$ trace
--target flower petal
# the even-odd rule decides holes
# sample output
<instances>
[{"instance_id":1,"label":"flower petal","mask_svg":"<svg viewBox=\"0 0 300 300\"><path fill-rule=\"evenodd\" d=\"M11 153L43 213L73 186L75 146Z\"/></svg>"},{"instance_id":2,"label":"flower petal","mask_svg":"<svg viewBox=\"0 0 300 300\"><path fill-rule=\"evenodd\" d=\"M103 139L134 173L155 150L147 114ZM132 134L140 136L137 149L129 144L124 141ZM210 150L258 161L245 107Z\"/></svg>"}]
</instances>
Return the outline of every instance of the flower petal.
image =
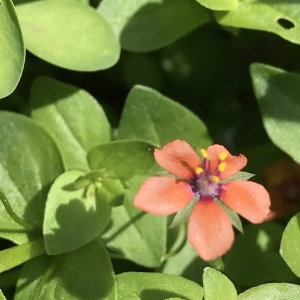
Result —
<instances>
[{"instance_id":1,"label":"flower petal","mask_svg":"<svg viewBox=\"0 0 300 300\"><path fill-rule=\"evenodd\" d=\"M201 258L206 261L215 259L225 254L232 246L234 239L234 232L229 218L223 209L216 203L212 200L200 200L196 205L191 214L188 226L188 240L196 250Z\"/></svg>"},{"instance_id":2,"label":"flower petal","mask_svg":"<svg viewBox=\"0 0 300 300\"><path fill-rule=\"evenodd\" d=\"M226 167L224 171L220 174L220 179L225 179L235 174L247 165L247 159L244 155L240 154L239 156L235 156L231 154L230 153L225 147L221 145L215 144L216 145L209 146L207 150L208 156L210 160L210 171L213 172L217 169L217 165L218 165L220 161L218 157L220 153L224 152L228 153L228 154L227 158L223 161L226 163Z\"/></svg>"},{"instance_id":3,"label":"flower petal","mask_svg":"<svg viewBox=\"0 0 300 300\"><path fill-rule=\"evenodd\" d=\"M254 182L239 180L233 181L223 185L220 195L221 200L229 207L248 220L253 223L260 223L266 220L267 216L270 211L270 199L269 194L263 186Z\"/></svg>"},{"instance_id":4,"label":"flower petal","mask_svg":"<svg viewBox=\"0 0 300 300\"><path fill-rule=\"evenodd\" d=\"M174 213L186 206L193 198L193 193L188 183L171 177L150 177L144 181L134 199L134 205L142 210L155 215L169 215Z\"/></svg>"},{"instance_id":5,"label":"flower petal","mask_svg":"<svg viewBox=\"0 0 300 300\"><path fill-rule=\"evenodd\" d=\"M155 148L154 155L155 159L158 164L164 169L169 172L180 177L186 178L190 178L194 176L195 170L201 163L200 159L197 154L189 144L185 141L178 140L174 140L174 141L167 144L160 150Z\"/></svg>"}]
</instances>

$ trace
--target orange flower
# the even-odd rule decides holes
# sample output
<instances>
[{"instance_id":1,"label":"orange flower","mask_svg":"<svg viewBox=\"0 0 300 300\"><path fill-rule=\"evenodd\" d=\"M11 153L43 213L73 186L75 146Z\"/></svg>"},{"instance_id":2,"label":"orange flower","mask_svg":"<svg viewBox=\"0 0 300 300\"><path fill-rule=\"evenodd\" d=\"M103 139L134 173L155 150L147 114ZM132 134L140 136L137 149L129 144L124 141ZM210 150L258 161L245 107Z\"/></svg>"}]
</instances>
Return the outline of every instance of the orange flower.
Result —
<instances>
[{"instance_id":1,"label":"orange flower","mask_svg":"<svg viewBox=\"0 0 300 300\"><path fill-rule=\"evenodd\" d=\"M234 239L234 233L230 219L224 210L215 202L214 198L219 198L223 203L236 212L253 223L260 223L265 220L269 212L270 200L268 192L259 184L242 180L235 180L223 184L222 181L237 173L246 165L247 161L246 157L242 155L236 156L231 155L226 148L220 145L211 145L207 150L201 149L201 159L186 141L176 140L165 145L161 150L155 149L154 156L157 163L164 169L176 177L162 176L151 177L145 180L134 199L134 205L139 208L154 215L170 215L186 207L195 196L200 197L190 215L188 226L188 239L203 260L213 260L225 254L232 246Z\"/></svg>"},{"instance_id":2,"label":"orange flower","mask_svg":"<svg viewBox=\"0 0 300 300\"><path fill-rule=\"evenodd\" d=\"M281 216L285 214L300 210L300 165L296 163L291 159L287 158L283 158L278 160L268 167L265 171L266 186L270 194L271 200L271 211L268 216L268 219L273 219Z\"/></svg>"}]
</instances>

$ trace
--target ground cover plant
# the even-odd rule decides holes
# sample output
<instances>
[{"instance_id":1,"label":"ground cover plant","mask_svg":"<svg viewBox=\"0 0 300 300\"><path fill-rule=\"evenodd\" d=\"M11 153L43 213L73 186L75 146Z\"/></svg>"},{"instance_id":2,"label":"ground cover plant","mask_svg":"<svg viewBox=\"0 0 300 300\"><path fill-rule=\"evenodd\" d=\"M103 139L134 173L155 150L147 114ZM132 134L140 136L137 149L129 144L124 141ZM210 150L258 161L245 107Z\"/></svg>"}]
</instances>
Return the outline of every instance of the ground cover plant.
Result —
<instances>
[{"instance_id":1,"label":"ground cover plant","mask_svg":"<svg viewBox=\"0 0 300 300\"><path fill-rule=\"evenodd\" d=\"M53 299L160 300L167 299L202 300L267 300L300 299L300 55L300 0L30 0L0 0L0 299L22 300Z\"/></svg>"}]
</instances>

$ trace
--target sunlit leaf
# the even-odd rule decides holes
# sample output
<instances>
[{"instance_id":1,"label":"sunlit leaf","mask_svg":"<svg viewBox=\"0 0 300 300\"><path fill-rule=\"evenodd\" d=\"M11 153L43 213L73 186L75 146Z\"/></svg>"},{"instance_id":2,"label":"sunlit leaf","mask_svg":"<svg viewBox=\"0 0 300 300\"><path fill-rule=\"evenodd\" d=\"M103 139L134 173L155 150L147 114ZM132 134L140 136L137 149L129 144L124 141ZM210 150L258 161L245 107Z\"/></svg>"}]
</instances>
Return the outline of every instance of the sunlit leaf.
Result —
<instances>
[{"instance_id":1,"label":"sunlit leaf","mask_svg":"<svg viewBox=\"0 0 300 300\"><path fill-rule=\"evenodd\" d=\"M0 70L0 80L1 84L0 89L0 98L4 98L13 92L17 85L20 79L23 69L25 58L25 51L21 32L19 24L14 8L13 2L10 0L2 0L0 4L0 55L1 59Z\"/></svg>"},{"instance_id":2,"label":"sunlit leaf","mask_svg":"<svg viewBox=\"0 0 300 300\"><path fill-rule=\"evenodd\" d=\"M220 11L234 10L238 7L239 1L240 0L195 0L198 2L205 7L206 7L212 10L218 10L216 11L222 10Z\"/></svg>"},{"instance_id":3,"label":"sunlit leaf","mask_svg":"<svg viewBox=\"0 0 300 300\"><path fill-rule=\"evenodd\" d=\"M300 164L300 151L299 153L300 143L299 135L300 129L300 76L297 74L290 73L280 69L265 65L256 63L251 65L251 75L254 89L261 112L264 125L267 132L272 141L281 149L291 156L295 160Z\"/></svg>"},{"instance_id":4,"label":"sunlit leaf","mask_svg":"<svg viewBox=\"0 0 300 300\"><path fill-rule=\"evenodd\" d=\"M140 52L152 51L167 45L180 38L199 26L208 22L212 18L207 10L193 0L169 0L165 1L141 0L122 0L118 1L112 0L102 0L98 9L99 13L103 16L112 27L122 46L122 48L133 51Z\"/></svg>"},{"instance_id":5,"label":"sunlit leaf","mask_svg":"<svg viewBox=\"0 0 300 300\"><path fill-rule=\"evenodd\" d=\"M112 30L104 18L88 5L72 0L55 0L51 1L34 1L16 6L16 10L23 32L26 48L35 55L51 63L64 68L81 71L92 71L109 68L118 61L120 53L120 46Z\"/></svg>"},{"instance_id":6,"label":"sunlit leaf","mask_svg":"<svg viewBox=\"0 0 300 300\"><path fill-rule=\"evenodd\" d=\"M92 96L85 91L74 86L63 83L50 78L40 77L34 81L31 91L31 103L32 109L31 114L34 120L43 126L51 135L58 145L62 154L63 158L68 169L78 169L87 170L89 169L86 156L88 151L100 144L109 142L111 137L110 125L102 108Z\"/></svg>"},{"instance_id":7,"label":"sunlit leaf","mask_svg":"<svg viewBox=\"0 0 300 300\"><path fill-rule=\"evenodd\" d=\"M215 269L211 268L205 268L204 270L203 277L203 281L205 297L205 300L224 300L222 299L231 300L236 300L237 298L237 292L232 282L223 274Z\"/></svg>"},{"instance_id":8,"label":"sunlit leaf","mask_svg":"<svg viewBox=\"0 0 300 300\"><path fill-rule=\"evenodd\" d=\"M227 12L215 12L215 16L219 24L226 26L266 31L274 33L291 42L299 44L300 42L300 26L299 5L299 1L288 1L266 0L243 0L238 3L237 9Z\"/></svg>"}]
</instances>

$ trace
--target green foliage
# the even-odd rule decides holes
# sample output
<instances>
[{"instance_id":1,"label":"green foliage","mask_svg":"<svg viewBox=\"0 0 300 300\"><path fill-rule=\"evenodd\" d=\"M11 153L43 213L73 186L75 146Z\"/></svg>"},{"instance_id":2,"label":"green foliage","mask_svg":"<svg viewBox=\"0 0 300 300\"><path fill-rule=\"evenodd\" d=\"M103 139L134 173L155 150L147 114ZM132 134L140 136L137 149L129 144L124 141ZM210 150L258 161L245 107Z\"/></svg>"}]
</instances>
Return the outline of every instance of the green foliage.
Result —
<instances>
[{"instance_id":1,"label":"green foliage","mask_svg":"<svg viewBox=\"0 0 300 300\"><path fill-rule=\"evenodd\" d=\"M239 2L238 0L212 0L214 1L208 0L195 0L198 2L202 5L210 9L218 11L236 10L238 8Z\"/></svg>"},{"instance_id":2,"label":"green foliage","mask_svg":"<svg viewBox=\"0 0 300 300\"><path fill-rule=\"evenodd\" d=\"M280 253L283 258L292 271L299 277L300 277L300 262L299 258L300 246L299 248L300 242L300 232L299 227L300 213L298 213L290 220L283 233L280 248Z\"/></svg>"},{"instance_id":3,"label":"green foliage","mask_svg":"<svg viewBox=\"0 0 300 300\"><path fill-rule=\"evenodd\" d=\"M59 299L128 300L258 300L300 299L300 226L300 145L299 141L300 123L300 58L299 53L300 35L300 0L46 0L0 0L0 99L0 142L0 299L15 300ZM271 212L262 224L249 224L223 203L219 194L231 180L248 180L255 174L254 181L264 185L270 194ZM195 189L201 192L200 201L216 201L238 230L231 249L227 250L226 228L211 234L212 227L205 223L199 233L192 230L188 218L199 196ZM142 183L150 176L171 176L166 170L162 172L154 157L155 149L177 139L187 141L200 157L204 174L196 178L195 171L197 160L178 149L171 149L172 155L163 159L167 170L181 163L192 174L183 178L173 178L175 182L186 180L185 188L172 190L159 179ZM245 173L231 156L225 168L237 169L234 175L218 183L208 176L220 176L218 166L222 158L203 161L198 149L208 147L213 142L226 147L232 155L244 154L248 161ZM147 202L159 195L156 203L165 205L166 209L156 214L168 214L168 203L178 205L171 216L156 216L135 207L135 195L148 184ZM208 261L201 260L199 247L207 247L218 239L224 255ZM197 238L207 234L208 245L197 245ZM258 197L265 193L253 188L248 193ZM188 197L184 207L181 202L185 192ZM296 212L292 218L287 212ZM25 63L25 46L28 51Z\"/></svg>"},{"instance_id":4,"label":"green foliage","mask_svg":"<svg viewBox=\"0 0 300 300\"><path fill-rule=\"evenodd\" d=\"M40 240L37 240L20 245L7 249L0 251L0 261L1 259L0 267L0 271L2 274L2 272L13 268L27 261L28 260L45 253L45 251L44 244L42 239L38 239Z\"/></svg>"},{"instance_id":5,"label":"green foliage","mask_svg":"<svg viewBox=\"0 0 300 300\"><path fill-rule=\"evenodd\" d=\"M260 225L249 225L244 229L244 234L238 236L232 248L225 258L225 272L234 282L248 286L252 286L269 281L280 281L280 282L293 280L295 277L283 261L278 252L278 246L284 229L282 225L274 222L267 222Z\"/></svg>"},{"instance_id":6,"label":"green foliage","mask_svg":"<svg viewBox=\"0 0 300 300\"><path fill-rule=\"evenodd\" d=\"M75 189L73 183L83 172L73 170L62 174L56 179L49 192L46 204L43 228L43 233L45 242L46 252L50 255L55 255L74 250L88 243L100 235L109 222L111 214L111 208L107 206L103 198L97 197L95 185L91 185L86 188L79 189Z\"/></svg>"},{"instance_id":7,"label":"green foliage","mask_svg":"<svg viewBox=\"0 0 300 300\"><path fill-rule=\"evenodd\" d=\"M112 30L105 20L93 9L87 5L80 3L79 1L69 0L62 1L57 0L51 1L35 1L19 5L15 8L21 25L26 47L30 51L37 56L51 63L64 68L81 71L92 71L109 68L116 63L119 58L120 52L120 47Z\"/></svg>"},{"instance_id":8,"label":"green foliage","mask_svg":"<svg viewBox=\"0 0 300 300\"><path fill-rule=\"evenodd\" d=\"M274 33L291 42L299 44L300 42L300 31L299 26L300 20L298 12L299 12L299 3L291 1L263 0L255 1L257 0L244 0L239 2L238 6L233 10L229 12L215 12L215 16L218 23L224 26L228 26L241 28L245 28L257 30L262 30Z\"/></svg>"},{"instance_id":9,"label":"green foliage","mask_svg":"<svg viewBox=\"0 0 300 300\"><path fill-rule=\"evenodd\" d=\"M116 141L106 144L99 145L92 149L88 154L88 162L91 169L104 169L106 176L117 178L129 179L135 175L141 175L149 173L149 169L153 166L154 162L153 153L153 147L147 143L138 141L126 140L122 141Z\"/></svg>"},{"instance_id":10,"label":"green foliage","mask_svg":"<svg viewBox=\"0 0 300 300\"><path fill-rule=\"evenodd\" d=\"M300 293L300 288L299 286L294 284L280 283L270 283L262 285L250 289L246 291L238 296L238 300L248 300L259 299L278 300L287 299L291 300L295 300L299 299Z\"/></svg>"},{"instance_id":11,"label":"green foliage","mask_svg":"<svg viewBox=\"0 0 300 300\"><path fill-rule=\"evenodd\" d=\"M118 299L123 300L127 299L138 300L151 300L153 299L160 300L176 298L190 300L198 300L203 298L203 288L192 282L178 276L168 274L146 273L135 273L131 272L118 275L116 278L118 287Z\"/></svg>"},{"instance_id":12,"label":"green foliage","mask_svg":"<svg viewBox=\"0 0 300 300\"><path fill-rule=\"evenodd\" d=\"M31 105L32 109L31 114L34 120L43 126L51 135L58 145L62 154L67 169L78 169L87 170L89 169L86 156L87 152L99 144L110 142L110 125L103 110L92 96L85 91L70 85L59 82L50 78L40 77L34 81L31 91Z\"/></svg>"},{"instance_id":13,"label":"green foliage","mask_svg":"<svg viewBox=\"0 0 300 300\"><path fill-rule=\"evenodd\" d=\"M25 58L25 51L21 31L17 17L14 8L13 2L10 0L2 0L2 4L0 7L0 17L1 21L0 28L0 57L2 58L1 62L0 73L0 80L1 84L0 91L0 98L4 98L13 92L17 85L20 79L23 69Z\"/></svg>"},{"instance_id":14,"label":"green foliage","mask_svg":"<svg viewBox=\"0 0 300 300\"><path fill-rule=\"evenodd\" d=\"M127 97L120 123L118 135L118 139L137 139L144 140L158 147L160 147L167 143L176 139L184 139L195 148L208 146L210 142L206 127L200 119L196 117L193 113L172 100L149 88L137 86L132 89Z\"/></svg>"},{"instance_id":15,"label":"green foliage","mask_svg":"<svg viewBox=\"0 0 300 300\"><path fill-rule=\"evenodd\" d=\"M158 267L162 263L162 259L166 251L167 218L163 217L154 216L143 212L133 206L132 199L145 177L136 176L128 182L130 188L126 193L123 206L113 208L112 217L112 226L104 233L103 237L108 248L126 258L146 267Z\"/></svg>"},{"instance_id":16,"label":"green foliage","mask_svg":"<svg viewBox=\"0 0 300 300\"><path fill-rule=\"evenodd\" d=\"M220 300L224 299L231 300L236 300L237 298L237 292L232 282L224 275L220 272L212 268L206 268L204 269L203 278L204 292L205 296L205 300Z\"/></svg>"},{"instance_id":17,"label":"green foliage","mask_svg":"<svg viewBox=\"0 0 300 300\"><path fill-rule=\"evenodd\" d=\"M0 152L0 189L5 194L16 213L30 223L37 227L37 229L41 229L42 225L46 199L50 186L57 176L61 174L64 169L61 157L57 147L47 132L42 128L27 117L13 113L7 112L0 112L0 141L6 141L1 143ZM0 236L19 244L27 241L32 238L27 233L29 232L13 221L6 211L2 203L0 206L0 225L2 229L0 232Z\"/></svg>"},{"instance_id":18,"label":"green foliage","mask_svg":"<svg viewBox=\"0 0 300 300\"><path fill-rule=\"evenodd\" d=\"M251 67L251 73L254 89L260 108L265 128L272 141L280 148L291 156L296 161L300 164L300 157L298 149L300 146L298 135L300 129L298 121L300 117L300 90L299 86L300 80L300 76L286 71L269 66L260 64L253 64Z\"/></svg>"},{"instance_id":19,"label":"green foliage","mask_svg":"<svg viewBox=\"0 0 300 300\"><path fill-rule=\"evenodd\" d=\"M100 3L98 9L99 13L106 19L113 29L121 44L124 49L137 52L141 52L152 51L165 46L173 42L198 27L206 23L211 20L211 16L207 10L194 2L193 0L171 0L155 2L148 0L125 0L121 1L109 0L105 0ZM173 17L180 14L180 18ZM124 8L120 11L120 6Z\"/></svg>"}]
</instances>

